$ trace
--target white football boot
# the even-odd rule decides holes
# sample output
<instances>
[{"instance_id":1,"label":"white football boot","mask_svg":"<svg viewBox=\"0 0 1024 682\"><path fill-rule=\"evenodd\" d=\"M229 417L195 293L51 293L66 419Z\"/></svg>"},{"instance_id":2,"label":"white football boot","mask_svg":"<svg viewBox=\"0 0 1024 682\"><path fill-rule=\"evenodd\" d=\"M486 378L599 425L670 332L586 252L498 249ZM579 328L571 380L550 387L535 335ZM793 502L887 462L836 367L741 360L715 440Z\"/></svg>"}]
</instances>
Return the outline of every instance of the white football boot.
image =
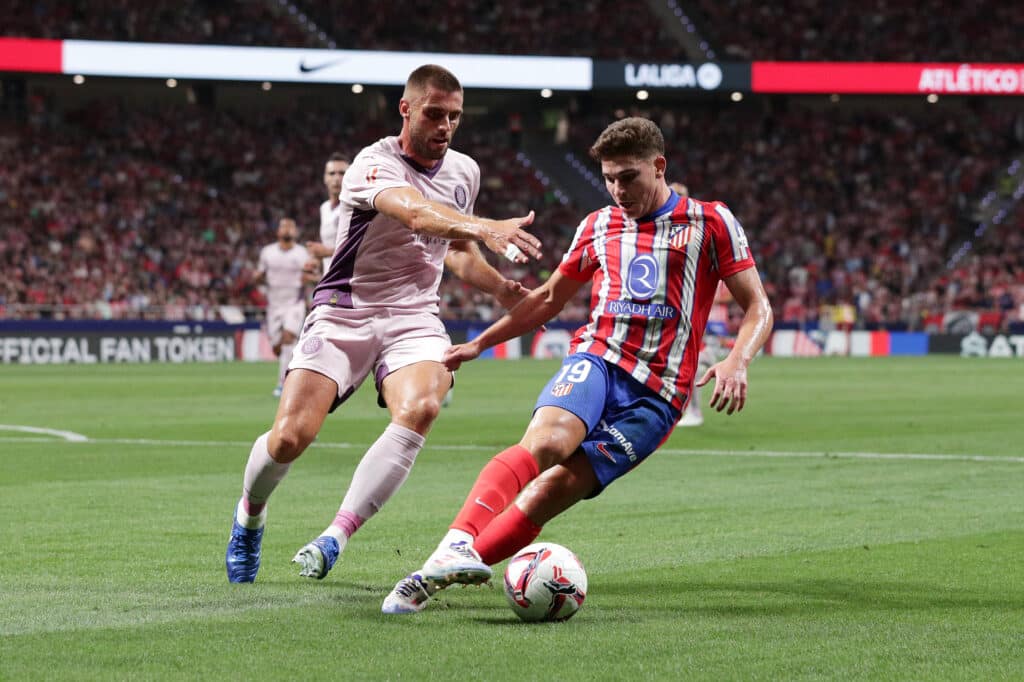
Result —
<instances>
[{"instance_id":1,"label":"white football boot","mask_svg":"<svg viewBox=\"0 0 1024 682\"><path fill-rule=\"evenodd\" d=\"M436 587L444 588L452 584L477 585L490 581L493 571L467 541L459 541L438 548L425 563L421 571L422 579Z\"/></svg>"},{"instance_id":2,"label":"white football boot","mask_svg":"<svg viewBox=\"0 0 1024 682\"><path fill-rule=\"evenodd\" d=\"M387 596L382 604L381 610L383 614L402 615L421 612L429 599L438 590L423 579L422 575L418 573L413 573L400 580L392 591Z\"/></svg>"}]
</instances>

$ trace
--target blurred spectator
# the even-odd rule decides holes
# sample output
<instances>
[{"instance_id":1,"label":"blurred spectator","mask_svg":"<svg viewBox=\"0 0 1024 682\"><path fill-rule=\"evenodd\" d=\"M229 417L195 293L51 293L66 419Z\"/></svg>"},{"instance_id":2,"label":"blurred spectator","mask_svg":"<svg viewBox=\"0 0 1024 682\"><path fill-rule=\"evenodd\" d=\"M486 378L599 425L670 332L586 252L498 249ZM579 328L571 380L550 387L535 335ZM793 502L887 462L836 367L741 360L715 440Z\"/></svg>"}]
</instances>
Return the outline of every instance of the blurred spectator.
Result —
<instances>
[{"instance_id":1,"label":"blurred spectator","mask_svg":"<svg viewBox=\"0 0 1024 682\"><path fill-rule=\"evenodd\" d=\"M298 47L326 47L326 36L320 36L276 3L244 0L148 0L144 2L121 0L9 0L5 5L0 35L9 36L60 39L78 39L205 44L256 45Z\"/></svg>"},{"instance_id":2,"label":"blurred spectator","mask_svg":"<svg viewBox=\"0 0 1024 682\"><path fill-rule=\"evenodd\" d=\"M1017 62L1021 60L1021 38L1024 34L1024 13L1018 3L1001 0L980 0L968 3L898 0L863 0L859 2L820 2L813 0L786 0L768 3L752 3L747 0L691 0L681 3L698 23L701 33L710 40L722 59L741 60L993 62Z\"/></svg>"}]
</instances>

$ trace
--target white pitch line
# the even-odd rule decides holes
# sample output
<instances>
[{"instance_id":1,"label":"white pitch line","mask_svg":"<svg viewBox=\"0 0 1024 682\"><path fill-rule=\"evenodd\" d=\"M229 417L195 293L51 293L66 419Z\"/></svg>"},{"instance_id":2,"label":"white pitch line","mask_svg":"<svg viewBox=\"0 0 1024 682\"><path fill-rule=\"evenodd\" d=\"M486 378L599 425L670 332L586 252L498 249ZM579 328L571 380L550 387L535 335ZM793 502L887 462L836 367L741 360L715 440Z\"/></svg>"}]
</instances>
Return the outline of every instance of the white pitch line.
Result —
<instances>
[{"instance_id":1,"label":"white pitch line","mask_svg":"<svg viewBox=\"0 0 1024 682\"><path fill-rule=\"evenodd\" d=\"M40 427L0 424L0 431L11 431L56 436L70 442L85 442L89 440L86 436L75 432Z\"/></svg>"},{"instance_id":2,"label":"white pitch line","mask_svg":"<svg viewBox=\"0 0 1024 682\"><path fill-rule=\"evenodd\" d=\"M669 454L720 456L778 458L832 458L886 460L918 460L996 462L1024 463L1024 457L961 454L913 453L887 453L820 451L816 452L727 450L696 450L663 448L659 452Z\"/></svg>"},{"instance_id":3,"label":"white pitch line","mask_svg":"<svg viewBox=\"0 0 1024 682\"><path fill-rule=\"evenodd\" d=\"M769 458L797 458L948 461L1024 464L1024 456L999 456L968 454L910 453L844 452L834 451L776 451L661 448L658 453L669 455ZM129 445L180 447L232 447L245 448L251 446L251 441L188 440L172 439L168 440L143 438L101 438L91 439L79 434L73 434L81 438L65 442ZM445 451L473 451L494 449L496 446L476 445L439 445L427 445L430 450ZM341 442L314 442L310 447L330 449L367 449L369 444ZM0 437L0 442L58 442L51 438L33 437ZM73 433L51 430L41 430L47 433Z\"/></svg>"}]
</instances>

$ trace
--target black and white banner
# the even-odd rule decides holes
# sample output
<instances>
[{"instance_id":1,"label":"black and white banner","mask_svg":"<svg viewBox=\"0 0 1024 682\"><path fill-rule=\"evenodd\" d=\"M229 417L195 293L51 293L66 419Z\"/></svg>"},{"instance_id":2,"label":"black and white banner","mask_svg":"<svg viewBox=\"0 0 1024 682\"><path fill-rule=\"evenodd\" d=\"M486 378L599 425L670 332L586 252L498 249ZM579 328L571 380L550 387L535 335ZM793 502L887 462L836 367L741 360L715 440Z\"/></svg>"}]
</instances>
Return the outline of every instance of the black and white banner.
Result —
<instances>
[{"instance_id":1,"label":"black and white banner","mask_svg":"<svg viewBox=\"0 0 1024 682\"><path fill-rule=\"evenodd\" d=\"M223 362L247 358L246 346L255 346L248 337L257 337L259 332L257 323L229 324L220 321L206 322L179 322L134 320L116 321L90 320L0 320L0 364L66 364Z\"/></svg>"}]
</instances>

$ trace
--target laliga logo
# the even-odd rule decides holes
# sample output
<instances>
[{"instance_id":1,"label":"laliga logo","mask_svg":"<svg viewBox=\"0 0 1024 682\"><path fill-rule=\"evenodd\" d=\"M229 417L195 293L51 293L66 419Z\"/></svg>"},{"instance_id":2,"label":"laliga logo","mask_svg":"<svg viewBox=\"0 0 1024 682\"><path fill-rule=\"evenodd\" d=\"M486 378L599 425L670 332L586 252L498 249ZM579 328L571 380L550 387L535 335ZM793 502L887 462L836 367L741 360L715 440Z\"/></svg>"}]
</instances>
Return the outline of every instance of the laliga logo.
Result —
<instances>
[{"instance_id":1,"label":"laliga logo","mask_svg":"<svg viewBox=\"0 0 1024 682\"><path fill-rule=\"evenodd\" d=\"M626 63L625 68L625 83L630 86L647 86L658 87L691 88L699 87L705 90L714 90L721 85L723 78L722 69L715 63L705 63L696 68L690 64L638 64Z\"/></svg>"}]
</instances>

